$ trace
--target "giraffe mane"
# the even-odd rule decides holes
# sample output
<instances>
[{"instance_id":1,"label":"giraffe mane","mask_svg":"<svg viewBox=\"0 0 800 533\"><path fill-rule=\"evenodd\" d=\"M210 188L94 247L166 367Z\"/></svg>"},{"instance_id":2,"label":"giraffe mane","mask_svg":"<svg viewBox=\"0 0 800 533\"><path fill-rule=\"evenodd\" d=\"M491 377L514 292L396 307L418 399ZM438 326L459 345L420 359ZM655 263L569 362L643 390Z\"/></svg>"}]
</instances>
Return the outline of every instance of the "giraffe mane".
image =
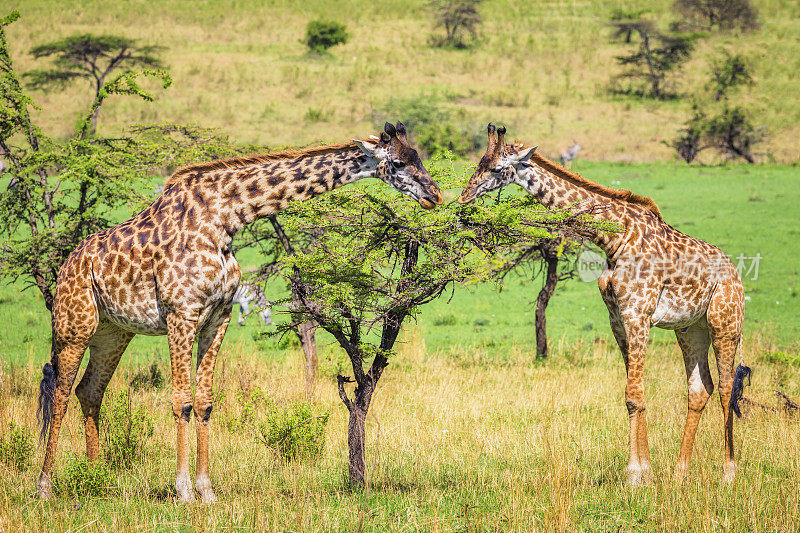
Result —
<instances>
[{"instance_id":1,"label":"giraffe mane","mask_svg":"<svg viewBox=\"0 0 800 533\"><path fill-rule=\"evenodd\" d=\"M558 176L575 185L591 192L596 193L609 198L616 199L641 206L645 208L661 220L663 220L661 213L657 205L651 198L637 194L629 190L606 187L583 177L576 173L570 171L544 157L537 153L534 153L531 159L538 165L552 172ZM524 148L523 144L519 144L514 147L518 150Z\"/></svg>"},{"instance_id":2,"label":"giraffe mane","mask_svg":"<svg viewBox=\"0 0 800 533\"><path fill-rule=\"evenodd\" d=\"M301 149L290 149L262 154L234 157L187 165L178 169L164 181L164 190L172 185L180 182L191 174L236 168L279 160L295 160L305 157L325 154L344 150L357 148L355 142L351 141L346 143L318 146ZM370 138L364 141L373 142Z\"/></svg>"}]
</instances>

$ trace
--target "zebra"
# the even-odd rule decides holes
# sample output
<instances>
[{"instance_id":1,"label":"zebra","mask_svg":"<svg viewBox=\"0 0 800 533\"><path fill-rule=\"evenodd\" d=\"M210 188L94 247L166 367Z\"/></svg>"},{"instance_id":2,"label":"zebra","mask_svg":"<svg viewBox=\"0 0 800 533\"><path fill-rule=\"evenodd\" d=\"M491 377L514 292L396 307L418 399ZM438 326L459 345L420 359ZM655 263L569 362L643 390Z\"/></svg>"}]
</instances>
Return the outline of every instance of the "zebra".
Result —
<instances>
[{"instance_id":1,"label":"zebra","mask_svg":"<svg viewBox=\"0 0 800 533\"><path fill-rule=\"evenodd\" d=\"M573 145L562 150L560 157L564 166L571 169L571 161L577 156L577 152L581 149L580 145L573 139Z\"/></svg>"},{"instance_id":2,"label":"zebra","mask_svg":"<svg viewBox=\"0 0 800 533\"><path fill-rule=\"evenodd\" d=\"M247 317L251 311L250 306L252 305L257 309L264 325L269 325L272 323L271 318L271 309L267 305L267 300L263 291L258 285L247 282L241 282L236 291L233 298L233 303L240 305L240 314L237 322L239 326L244 326Z\"/></svg>"}]
</instances>

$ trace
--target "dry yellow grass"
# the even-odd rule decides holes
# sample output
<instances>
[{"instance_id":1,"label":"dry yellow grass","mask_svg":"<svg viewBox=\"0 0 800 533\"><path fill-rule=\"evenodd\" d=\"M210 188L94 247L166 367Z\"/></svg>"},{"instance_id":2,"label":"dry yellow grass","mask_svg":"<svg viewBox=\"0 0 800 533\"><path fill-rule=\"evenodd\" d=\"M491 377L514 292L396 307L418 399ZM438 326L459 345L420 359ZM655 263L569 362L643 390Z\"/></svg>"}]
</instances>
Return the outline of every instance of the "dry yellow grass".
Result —
<instances>
[{"instance_id":1,"label":"dry yellow grass","mask_svg":"<svg viewBox=\"0 0 800 533\"><path fill-rule=\"evenodd\" d=\"M0 465L0 531L73 530L89 531L253 529L271 531L347 530L448 531L508 530L517 531L792 531L800 519L800 425L774 414L757 414L736 423L735 434L740 470L735 486L721 485L721 418L717 395L712 398L702 420L690 474L684 486L674 484L671 474L683 426L685 403L685 377L677 346L652 345L647 362L648 413L655 472L654 485L633 492L624 486L627 422L623 403L624 369L615 350L602 343L563 347L547 365L532 365L529 352L517 349L505 366L460 366L445 354L427 352L422 331L412 331L379 386L368 421L369 489L354 493L346 486L346 414L329 375L321 379L315 402L332 412L324 456L317 464L282 463L247 430L231 432L224 421L241 413L235 394L240 387L259 387L278 402L302 397L300 354L288 351L284 360L265 362L245 343L225 346L216 382L226 389L225 400L215 407L211 465L220 502L213 506L176 504L171 494L174 472L174 432L167 391L134 393L134 403L146 406L157 423L149 460L118 476L119 490L105 497L79 501L63 497L43 504L32 497L37 469L19 475ZM32 394L39 372L32 360L10 376L6 368L0 418L35 427ZM758 370L748 396L770 402L772 377L782 369L762 362L753 342L745 356ZM60 461L83 451L83 440L78 405L73 397L62 435ZM123 388L134 370L128 366L115 376L111 387ZM7 392L9 379L26 387L22 395ZM789 373L788 389L798 391L797 374Z\"/></svg>"},{"instance_id":2,"label":"dry yellow grass","mask_svg":"<svg viewBox=\"0 0 800 533\"><path fill-rule=\"evenodd\" d=\"M122 98L109 103L101 117L101 129L114 131L132 122L167 121L192 122L221 128L235 139L273 145L305 144L317 140L341 140L373 130L373 110L393 98L435 91L444 96L461 121L481 132L489 120L507 122L512 136L538 143L545 154L555 155L575 137L585 149L579 156L590 160L645 161L673 159L673 152L660 141L671 138L689 114L688 97L666 103L608 96L604 88L617 69L613 60L624 48L609 43L606 22L613 8L639 9L640 4L619 0L612 2L542 1L529 2L497 1L483 4L482 41L469 52L432 49L427 43L431 22L422 2L348 1L200 3L187 1L119 3L96 1L68 4L46 0L30 0L22 6L23 19L8 30L17 65L23 70L42 66L27 53L33 45L78 32L118 33L167 47L165 58L175 79L174 87L159 94L159 100L153 107ZM800 4L775 0L754 0L762 12L762 30L744 35L718 35L701 41L677 86L684 95L697 91L707 81L708 60L722 48L742 53L753 63L757 85L738 94L735 100L753 109L758 124L767 125L771 136L761 150L776 162L795 162L800 148L800 105L794 96L798 93ZM81 104L88 105L87 88L76 85L65 90L35 96L44 109L41 119L48 129L62 135L69 132ZM334 48L330 58L307 58L301 39L307 22L320 16L346 22L352 37L348 44ZM670 18L671 0L648 3L654 17L666 23ZM316 123L303 118L311 108L328 117Z\"/></svg>"}]
</instances>

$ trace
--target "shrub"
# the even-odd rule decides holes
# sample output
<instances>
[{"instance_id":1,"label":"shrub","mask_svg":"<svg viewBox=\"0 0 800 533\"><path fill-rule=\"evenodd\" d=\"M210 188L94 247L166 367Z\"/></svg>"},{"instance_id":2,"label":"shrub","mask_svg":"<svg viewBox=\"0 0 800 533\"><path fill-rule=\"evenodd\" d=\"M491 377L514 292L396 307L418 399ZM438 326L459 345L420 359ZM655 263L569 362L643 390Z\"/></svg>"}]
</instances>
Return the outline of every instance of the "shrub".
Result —
<instances>
[{"instance_id":1,"label":"shrub","mask_svg":"<svg viewBox=\"0 0 800 533\"><path fill-rule=\"evenodd\" d=\"M423 92L415 96L390 99L373 113L376 125L381 127L386 120L394 122L398 119L403 122L425 156L432 157L440 155L449 150L458 155L465 155L482 146L483 141L478 128L455 124L453 111L446 104L447 98L436 92Z\"/></svg>"},{"instance_id":2,"label":"shrub","mask_svg":"<svg viewBox=\"0 0 800 533\"><path fill-rule=\"evenodd\" d=\"M325 52L329 48L338 44L342 44L346 43L349 37L346 30L346 26L337 22L322 20L316 20L308 23L306 31L305 43L311 51L319 53Z\"/></svg>"},{"instance_id":3,"label":"shrub","mask_svg":"<svg viewBox=\"0 0 800 533\"><path fill-rule=\"evenodd\" d=\"M750 0L675 0L674 5L675 10L685 17L685 21L691 28L731 30L736 29L743 31L756 30L759 26L757 8L751 4Z\"/></svg>"},{"instance_id":4,"label":"shrub","mask_svg":"<svg viewBox=\"0 0 800 533\"><path fill-rule=\"evenodd\" d=\"M27 428L12 423L7 427L9 428L7 441L0 442L0 461L22 473L32 466L32 459L34 451L33 437Z\"/></svg>"},{"instance_id":5,"label":"shrub","mask_svg":"<svg viewBox=\"0 0 800 533\"><path fill-rule=\"evenodd\" d=\"M432 157L445 153L449 151L455 154L464 155L475 150L479 145L477 142L476 135L449 122L431 124L421 130L416 136L416 141L419 147L427 154Z\"/></svg>"},{"instance_id":6,"label":"shrub","mask_svg":"<svg viewBox=\"0 0 800 533\"><path fill-rule=\"evenodd\" d=\"M146 454L148 438L153 436L154 431L153 422L143 407L139 406L136 410L132 409L130 394L130 390L126 393L110 394L105 400L101 414L101 432L103 453L107 464L114 468L127 468L143 459Z\"/></svg>"},{"instance_id":7,"label":"shrub","mask_svg":"<svg viewBox=\"0 0 800 533\"><path fill-rule=\"evenodd\" d=\"M88 461L83 458L73 457L65 463L63 471L56 477L54 485L55 491L60 494L76 497L86 496L91 497L101 496L115 488L114 476L108 465L99 461Z\"/></svg>"},{"instance_id":8,"label":"shrub","mask_svg":"<svg viewBox=\"0 0 800 533\"><path fill-rule=\"evenodd\" d=\"M154 361L148 369L146 368L140 369L134 376L130 383L130 385L134 391L145 390L160 390L165 385L165 380L161 371L157 364Z\"/></svg>"},{"instance_id":9,"label":"shrub","mask_svg":"<svg viewBox=\"0 0 800 533\"><path fill-rule=\"evenodd\" d=\"M282 406L275 405L269 410L266 420L259 425L259 436L263 443L273 450L281 457L286 460L313 460L319 457L324 449L325 439L325 430L329 417L329 412L317 412L312 404L304 402L300 402Z\"/></svg>"}]
</instances>

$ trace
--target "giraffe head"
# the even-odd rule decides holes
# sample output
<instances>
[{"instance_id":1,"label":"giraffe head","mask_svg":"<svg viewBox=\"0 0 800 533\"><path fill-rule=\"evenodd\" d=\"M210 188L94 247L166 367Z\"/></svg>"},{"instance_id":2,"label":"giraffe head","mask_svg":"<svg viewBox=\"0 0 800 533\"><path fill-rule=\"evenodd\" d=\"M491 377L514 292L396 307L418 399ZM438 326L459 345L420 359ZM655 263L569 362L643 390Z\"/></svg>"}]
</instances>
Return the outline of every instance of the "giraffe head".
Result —
<instances>
[{"instance_id":1,"label":"giraffe head","mask_svg":"<svg viewBox=\"0 0 800 533\"><path fill-rule=\"evenodd\" d=\"M374 169L374 176L411 198L419 202L424 209L431 209L444 202L439 188L423 165L417 152L409 143L406 137L406 128L400 121L395 125L387 122L382 133L372 140L353 140L367 157L369 166Z\"/></svg>"},{"instance_id":2,"label":"giraffe head","mask_svg":"<svg viewBox=\"0 0 800 533\"><path fill-rule=\"evenodd\" d=\"M481 159L474 173L458 199L459 203L468 203L481 196L491 191L502 187L516 181L518 170L522 167L528 165L528 161L534 153L537 147L530 147L520 148L512 144L506 146L504 138L506 131L505 127L496 128L490 123L488 127L488 144L487 151Z\"/></svg>"}]
</instances>

